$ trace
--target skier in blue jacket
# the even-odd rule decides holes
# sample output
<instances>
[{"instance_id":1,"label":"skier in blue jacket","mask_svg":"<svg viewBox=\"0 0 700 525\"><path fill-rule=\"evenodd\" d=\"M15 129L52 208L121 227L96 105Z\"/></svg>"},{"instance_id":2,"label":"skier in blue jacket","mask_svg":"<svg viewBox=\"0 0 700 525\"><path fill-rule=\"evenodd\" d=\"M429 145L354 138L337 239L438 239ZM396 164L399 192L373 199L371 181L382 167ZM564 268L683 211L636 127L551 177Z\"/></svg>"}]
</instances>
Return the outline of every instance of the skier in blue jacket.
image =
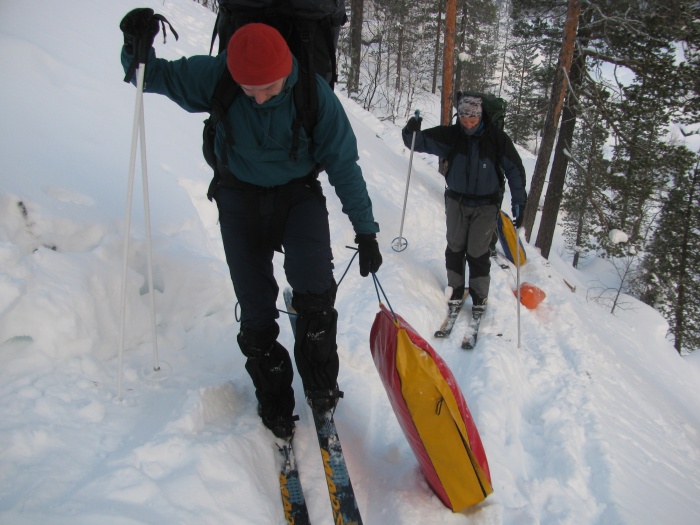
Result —
<instances>
[{"instance_id":1,"label":"skier in blue jacket","mask_svg":"<svg viewBox=\"0 0 700 525\"><path fill-rule=\"evenodd\" d=\"M338 314L334 307L337 284L334 280L328 211L317 175L322 164L356 233L362 277L377 271L383 261L375 238L379 228L373 217L372 206L359 164L356 140L347 117L338 99L324 80L317 76L318 107L317 122L310 138L302 128L294 135L292 129L296 114L293 89L298 77L298 65L282 35L271 26L255 23L240 27L231 38L226 51L215 57L204 55L170 61L156 57L151 45L159 27L151 9L136 9L127 14L120 24L125 42L121 57L125 72L145 42L149 49L145 72L144 91L165 95L188 112L210 112L214 90L226 67L242 91L228 110L225 123L218 123L214 149L225 173L209 190L218 207L223 244L236 295L241 307L241 325L237 340L256 390L259 413L264 424L278 437L291 438L294 428L294 394L292 388L293 369L289 353L277 340L279 329L276 302L279 290L273 271L273 249L285 250L284 270L294 293L293 304L298 313L295 359L309 404L315 410L333 410L341 394L337 382L339 363L336 340Z\"/></svg>"},{"instance_id":2,"label":"skier in blue jacket","mask_svg":"<svg viewBox=\"0 0 700 525\"><path fill-rule=\"evenodd\" d=\"M489 244L497 225L497 218L507 178L511 194L512 210L516 228L521 226L527 200L525 171L520 157L508 135L483 118L482 99L476 96L461 95L457 102L459 121L453 125L435 127L421 131L421 118L411 117L402 131L403 143L410 147L413 133L416 134L415 151L433 154L448 160L445 195L447 247L445 252L449 300L452 304L461 302L465 291L465 261L470 269L468 285L474 316L482 315L486 308L490 282Z\"/></svg>"}]
</instances>

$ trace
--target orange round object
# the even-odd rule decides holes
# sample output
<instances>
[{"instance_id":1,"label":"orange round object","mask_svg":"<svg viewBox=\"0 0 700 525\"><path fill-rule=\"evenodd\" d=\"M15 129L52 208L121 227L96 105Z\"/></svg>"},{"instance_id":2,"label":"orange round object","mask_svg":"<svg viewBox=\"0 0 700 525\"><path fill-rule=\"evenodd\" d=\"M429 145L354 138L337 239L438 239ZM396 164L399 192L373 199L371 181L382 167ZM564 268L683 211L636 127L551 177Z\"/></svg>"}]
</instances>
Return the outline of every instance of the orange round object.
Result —
<instances>
[{"instance_id":1,"label":"orange round object","mask_svg":"<svg viewBox=\"0 0 700 525\"><path fill-rule=\"evenodd\" d=\"M529 309L534 309L547 297L544 291L531 283L523 282L520 287L520 302ZM517 291L514 292L517 298Z\"/></svg>"}]
</instances>

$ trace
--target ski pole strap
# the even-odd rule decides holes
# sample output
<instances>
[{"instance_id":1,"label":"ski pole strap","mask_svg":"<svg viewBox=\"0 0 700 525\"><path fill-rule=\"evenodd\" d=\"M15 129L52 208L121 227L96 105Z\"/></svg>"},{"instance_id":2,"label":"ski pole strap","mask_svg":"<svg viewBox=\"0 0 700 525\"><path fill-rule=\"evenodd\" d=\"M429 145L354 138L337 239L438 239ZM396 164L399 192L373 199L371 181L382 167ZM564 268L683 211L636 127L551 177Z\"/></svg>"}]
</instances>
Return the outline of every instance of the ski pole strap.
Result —
<instances>
[{"instance_id":1,"label":"ski pole strap","mask_svg":"<svg viewBox=\"0 0 700 525\"><path fill-rule=\"evenodd\" d=\"M154 19L160 22L163 32L163 43L166 44L166 39L167 33L165 24L169 26L176 40L180 39L178 34L168 20L164 16L159 14L155 14Z\"/></svg>"}]
</instances>

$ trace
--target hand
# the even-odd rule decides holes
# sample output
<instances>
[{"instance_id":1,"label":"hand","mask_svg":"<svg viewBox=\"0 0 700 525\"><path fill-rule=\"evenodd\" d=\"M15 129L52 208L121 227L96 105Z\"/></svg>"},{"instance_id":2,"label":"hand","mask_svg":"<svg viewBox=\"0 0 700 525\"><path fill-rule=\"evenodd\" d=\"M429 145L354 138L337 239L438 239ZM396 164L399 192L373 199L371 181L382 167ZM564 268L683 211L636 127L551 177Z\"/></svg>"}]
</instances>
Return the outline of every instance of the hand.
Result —
<instances>
[{"instance_id":1,"label":"hand","mask_svg":"<svg viewBox=\"0 0 700 525\"><path fill-rule=\"evenodd\" d=\"M513 222L516 229L519 229L522 225L524 217L525 205L521 204L513 204L512 206Z\"/></svg>"},{"instance_id":2,"label":"hand","mask_svg":"<svg viewBox=\"0 0 700 525\"><path fill-rule=\"evenodd\" d=\"M421 130L421 123L422 119L423 118L414 116L409 119L406 125L406 128L409 133L413 133L417 132Z\"/></svg>"},{"instance_id":3,"label":"hand","mask_svg":"<svg viewBox=\"0 0 700 525\"><path fill-rule=\"evenodd\" d=\"M153 10L149 8L136 8L125 15L120 24L120 28L124 34L124 44L126 52L132 55L138 52L138 58L142 59L143 64L153 43L155 38L159 31L159 21L162 17L155 14Z\"/></svg>"},{"instance_id":4,"label":"hand","mask_svg":"<svg viewBox=\"0 0 700 525\"><path fill-rule=\"evenodd\" d=\"M376 238L376 234L357 234L354 241L358 244L359 258L360 273L362 277L366 277L371 273L376 273L383 262Z\"/></svg>"}]
</instances>

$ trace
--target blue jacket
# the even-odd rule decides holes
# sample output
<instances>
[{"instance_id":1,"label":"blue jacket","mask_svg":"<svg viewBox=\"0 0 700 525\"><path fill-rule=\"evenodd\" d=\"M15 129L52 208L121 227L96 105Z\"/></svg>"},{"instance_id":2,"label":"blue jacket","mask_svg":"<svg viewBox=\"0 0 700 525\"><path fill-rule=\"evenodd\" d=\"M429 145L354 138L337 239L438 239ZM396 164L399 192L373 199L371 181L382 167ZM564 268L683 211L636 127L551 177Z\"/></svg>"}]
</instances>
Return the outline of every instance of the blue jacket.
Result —
<instances>
[{"instance_id":1,"label":"blue jacket","mask_svg":"<svg viewBox=\"0 0 700 525\"><path fill-rule=\"evenodd\" d=\"M433 127L416 133L415 151L437 155L443 159L450 159L446 179L447 188L461 196L465 205L474 206L492 203L500 206L506 178L511 192L512 204L525 205L527 200L525 171L520 157L511 140L504 131L490 127L482 121L480 127L474 135L467 135L459 122L453 125ZM412 135L405 127L402 131L402 137L405 145L410 148Z\"/></svg>"},{"instance_id":2,"label":"blue jacket","mask_svg":"<svg viewBox=\"0 0 700 525\"><path fill-rule=\"evenodd\" d=\"M233 144L227 144L221 122L217 127L215 150L219 159L223 148L228 148L226 157L229 170L240 180L264 187L278 186L309 174L317 163L322 164L342 204L343 211L349 218L356 233L377 233L379 228L373 217L372 206L358 161L357 143L349 121L338 99L325 81L317 75L318 95L318 118L312 138L307 137L304 130L300 130L298 158L295 162L288 158L292 140L292 122L297 118L292 89L298 78L298 67L295 59L292 70L281 93L262 104L257 104L253 98L242 94L235 99L227 114L233 137ZM214 90L226 66L226 52L216 56L200 55L171 61L157 58L152 49L145 70L144 91L164 95L189 112L209 112ZM122 49L121 60L125 71L133 58Z\"/></svg>"}]
</instances>

